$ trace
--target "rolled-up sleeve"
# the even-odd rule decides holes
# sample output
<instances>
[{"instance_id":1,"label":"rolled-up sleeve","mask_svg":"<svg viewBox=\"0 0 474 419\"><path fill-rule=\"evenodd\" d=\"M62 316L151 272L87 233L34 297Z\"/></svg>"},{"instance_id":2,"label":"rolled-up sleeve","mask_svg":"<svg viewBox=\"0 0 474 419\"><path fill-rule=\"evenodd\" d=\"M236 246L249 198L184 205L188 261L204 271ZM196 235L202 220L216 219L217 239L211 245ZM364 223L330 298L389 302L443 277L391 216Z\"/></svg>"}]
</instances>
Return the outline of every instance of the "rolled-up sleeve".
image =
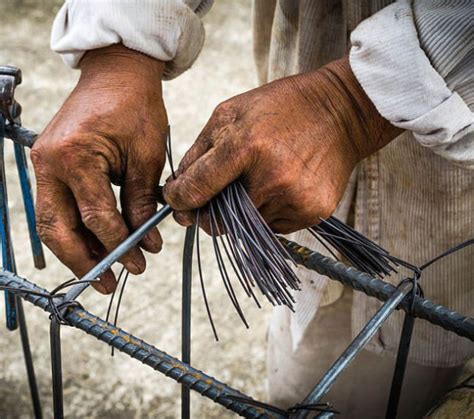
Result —
<instances>
[{"instance_id":1,"label":"rolled-up sleeve","mask_svg":"<svg viewBox=\"0 0 474 419\"><path fill-rule=\"evenodd\" d=\"M355 76L380 113L394 125L412 131L417 141L445 158L469 168L474 168L474 28L474 2L470 0L400 0L383 9L359 25L351 35L350 63Z\"/></svg>"},{"instance_id":2,"label":"rolled-up sleeve","mask_svg":"<svg viewBox=\"0 0 474 419\"><path fill-rule=\"evenodd\" d=\"M120 43L131 49L138 51L165 62L164 79L171 79L188 69L198 56L204 42L204 29L200 18L208 11L212 4L213 0L66 0L57 15L53 24L51 38L51 48L60 54L67 65L77 69L80 60L86 51Z\"/></svg>"}]
</instances>

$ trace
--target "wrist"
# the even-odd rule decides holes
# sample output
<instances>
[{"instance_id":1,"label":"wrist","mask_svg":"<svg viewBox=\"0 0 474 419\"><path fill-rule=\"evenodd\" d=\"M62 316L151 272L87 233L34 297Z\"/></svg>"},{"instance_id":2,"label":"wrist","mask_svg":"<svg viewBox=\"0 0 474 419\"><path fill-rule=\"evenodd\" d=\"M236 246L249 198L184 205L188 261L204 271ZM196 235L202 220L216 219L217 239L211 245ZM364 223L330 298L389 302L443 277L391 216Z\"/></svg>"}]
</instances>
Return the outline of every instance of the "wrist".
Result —
<instances>
[{"instance_id":1,"label":"wrist","mask_svg":"<svg viewBox=\"0 0 474 419\"><path fill-rule=\"evenodd\" d=\"M347 56L327 65L320 70L326 79L328 84L336 87L333 94L342 104L338 108L341 112L339 120L346 131L348 140L352 142L352 146L357 152L359 161L372 154L385 146L404 131L392 125L389 121L382 117L357 80L350 67L349 60Z\"/></svg>"},{"instance_id":2,"label":"wrist","mask_svg":"<svg viewBox=\"0 0 474 419\"><path fill-rule=\"evenodd\" d=\"M121 44L115 44L110 46L89 51L84 55L79 64L81 72L81 82L88 83L117 83L121 89L126 88L128 83L133 83L133 81L147 81L148 84L153 84L161 89L161 82L165 64L163 62L126 47Z\"/></svg>"}]
</instances>

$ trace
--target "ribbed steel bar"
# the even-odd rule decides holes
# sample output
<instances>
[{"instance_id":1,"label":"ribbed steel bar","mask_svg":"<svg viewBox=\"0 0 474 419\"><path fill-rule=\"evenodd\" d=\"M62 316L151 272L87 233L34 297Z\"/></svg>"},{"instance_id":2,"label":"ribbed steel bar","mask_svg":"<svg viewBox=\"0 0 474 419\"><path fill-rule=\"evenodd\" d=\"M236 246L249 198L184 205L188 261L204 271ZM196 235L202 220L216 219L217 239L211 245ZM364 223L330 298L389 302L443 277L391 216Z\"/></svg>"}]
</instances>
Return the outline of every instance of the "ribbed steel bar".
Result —
<instances>
[{"instance_id":1,"label":"ribbed steel bar","mask_svg":"<svg viewBox=\"0 0 474 419\"><path fill-rule=\"evenodd\" d=\"M282 419L286 417L275 412L259 407L251 406L236 400L232 400L225 396L249 397L219 381L169 355L153 346L92 314L80 308L71 308L64 317L73 326L125 353L169 377L234 412L244 417L251 418L269 418ZM0 285L13 287L19 290L34 291L41 293L47 293L47 291L24 279L7 271L0 270ZM47 298L28 294L21 294L22 298L50 313L51 309Z\"/></svg>"},{"instance_id":2,"label":"ribbed steel bar","mask_svg":"<svg viewBox=\"0 0 474 419\"><path fill-rule=\"evenodd\" d=\"M307 405L319 403L324 396L331 388L337 379L349 365L375 334L409 292L412 288L412 283L406 282L398 288L369 321L355 338L323 376L319 382L311 391L302 403L303 405ZM294 417L298 419L306 418L308 415L308 411L302 411L297 413Z\"/></svg>"},{"instance_id":3,"label":"ribbed steel bar","mask_svg":"<svg viewBox=\"0 0 474 419\"><path fill-rule=\"evenodd\" d=\"M280 239L291 255L296 263L306 267L352 288L382 301L386 301L392 296L396 289L394 285L388 283L340 263L296 243L280 237ZM414 297L413 316L426 320L447 330L474 341L474 319L469 317L464 316L452 310L441 305L435 304L427 299L418 296ZM411 312L411 303L405 298L398 307L406 312Z\"/></svg>"}]
</instances>

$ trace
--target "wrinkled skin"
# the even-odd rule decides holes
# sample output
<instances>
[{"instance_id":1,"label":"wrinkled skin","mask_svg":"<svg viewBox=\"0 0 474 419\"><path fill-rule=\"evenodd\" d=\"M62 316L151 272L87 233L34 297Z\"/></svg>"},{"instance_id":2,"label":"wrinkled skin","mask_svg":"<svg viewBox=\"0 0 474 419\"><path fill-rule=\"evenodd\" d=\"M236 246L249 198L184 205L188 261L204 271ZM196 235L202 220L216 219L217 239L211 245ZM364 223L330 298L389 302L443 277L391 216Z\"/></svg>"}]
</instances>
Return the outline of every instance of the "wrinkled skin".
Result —
<instances>
[{"instance_id":1,"label":"wrinkled skin","mask_svg":"<svg viewBox=\"0 0 474 419\"><path fill-rule=\"evenodd\" d=\"M275 232L288 233L313 225L332 214L343 195L350 175L356 164L385 145L399 134L400 130L394 127L379 114L352 74L347 58L343 58L313 72L281 79L230 99L218 106L195 143L182 160L177 172L177 180L169 179L164 190L166 200L176 210L175 219L186 226L194 221L194 209L202 207L228 184L237 179L242 181L255 205ZM204 222L202 228L209 230Z\"/></svg>"},{"instance_id":2,"label":"wrinkled skin","mask_svg":"<svg viewBox=\"0 0 474 419\"><path fill-rule=\"evenodd\" d=\"M82 276L125 238L156 211L156 191L165 160L165 135L167 127L167 118L161 94L161 81L163 63L118 45L88 52L81 61L81 77L76 87L34 145L31 155L37 179L37 227L42 240L77 277ZM145 270L145 259L140 247L154 254L161 249L162 241L159 232L155 228L139 244L120 259L128 271L137 275ZM93 285L102 293L112 292L117 284L110 270L101 277L101 283ZM118 211L111 183L121 186L120 197L122 212Z\"/></svg>"}]
</instances>

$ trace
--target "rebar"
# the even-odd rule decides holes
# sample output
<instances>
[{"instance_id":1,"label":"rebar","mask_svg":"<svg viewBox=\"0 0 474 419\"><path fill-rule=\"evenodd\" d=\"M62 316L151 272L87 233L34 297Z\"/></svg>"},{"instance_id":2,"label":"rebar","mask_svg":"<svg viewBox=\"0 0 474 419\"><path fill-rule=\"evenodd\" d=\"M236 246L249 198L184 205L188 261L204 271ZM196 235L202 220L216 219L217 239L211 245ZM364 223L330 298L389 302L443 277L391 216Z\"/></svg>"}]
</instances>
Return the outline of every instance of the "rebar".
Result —
<instances>
[{"instance_id":1,"label":"rebar","mask_svg":"<svg viewBox=\"0 0 474 419\"><path fill-rule=\"evenodd\" d=\"M219 404L240 415L249 418L269 418L282 419L286 417L264 408L255 407L228 397L233 396L249 399L249 397L206 374L190 366L123 330L107 322L79 307L72 307L65 314L66 321L72 326L114 347L118 350L134 358ZM50 313L53 311L49 299L41 295L49 294L48 291L8 271L0 270L0 286L6 286L23 292L18 294L22 298Z\"/></svg>"},{"instance_id":2,"label":"rebar","mask_svg":"<svg viewBox=\"0 0 474 419\"><path fill-rule=\"evenodd\" d=\"M282 237L278 237L290 254L295 262L310 269L339 282L356 290L383 301L387 300L392 296L396 289L394 285L347 266L341 262L337 262L317 252ZM415 296L412 303L406 299L401 302L398 308L410 313L414 316L428 321L445 329L474 341L474 319L460 314L455 311L432 302L428 299L423 298L419 296Z\"/></svg>"},{"instance_id":3,"label":"rebar","mask_svg":"<svg viewBox=\"0 0 474 419\"><path fill-rule=\"evenodd\" d=\"M398 288L395 291L363 328L362 330L338 358L324 375L319 382L304 399L303 404L308 404L319 403L324 395L329 391L337 379L349 365L355 357L364 347L375 334L409 292L411 291L413 284L405 282ZM301 419L307 417L307 412L304 411L296 413L295 419Z\"/></svg>"}]
</instances>

